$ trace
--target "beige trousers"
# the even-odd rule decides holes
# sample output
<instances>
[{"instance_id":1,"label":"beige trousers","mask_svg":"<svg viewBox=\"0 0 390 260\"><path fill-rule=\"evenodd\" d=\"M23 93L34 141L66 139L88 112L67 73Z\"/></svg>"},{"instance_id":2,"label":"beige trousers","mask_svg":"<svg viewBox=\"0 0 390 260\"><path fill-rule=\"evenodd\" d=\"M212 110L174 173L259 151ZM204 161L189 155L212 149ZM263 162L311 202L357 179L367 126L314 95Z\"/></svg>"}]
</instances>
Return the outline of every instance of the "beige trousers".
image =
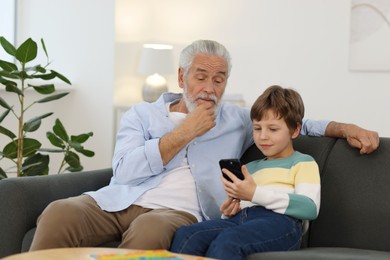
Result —
<instances>
[{"instance_id":1,"label":"beige trousers","mask_svg":"<svg viewBox=\"0 0 390 260\"><path fill-rule=\"evenodd\" d=\"M53 202L46 208L38 219L37 223L37 227L31 247L30 251L50 248L71 247L80 247L97 246L103 243L113 241L121 241L119 247L133 249L169 249L175 231L181 226L189 225L197 222L196 218L191 214L181 211L170 209L149 209L134 205L132 205L126 209L118 212L109 212L103 211L91 197L87 195L81 195L81 196L58 200Z\"/></svg>"}]
</instances>

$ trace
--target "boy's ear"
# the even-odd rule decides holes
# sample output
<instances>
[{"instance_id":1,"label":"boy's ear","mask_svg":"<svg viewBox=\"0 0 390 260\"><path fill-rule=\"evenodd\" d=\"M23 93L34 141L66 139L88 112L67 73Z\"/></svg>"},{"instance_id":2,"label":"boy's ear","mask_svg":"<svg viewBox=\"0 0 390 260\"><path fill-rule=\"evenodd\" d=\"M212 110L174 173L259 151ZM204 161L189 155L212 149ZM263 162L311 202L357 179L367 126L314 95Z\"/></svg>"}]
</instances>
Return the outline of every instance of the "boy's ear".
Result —
<instances>
[{"instance_id":1,"label":"boy's ear","mask_svg":"<svg viewBox=\"0 0 390 260\"><path fill-rule=\"evenodd\" d=\"M292 137L290 138L294 139L298 137L300 133L302 125L299 123L298 123L297 127L292 134Z\"/></svg>"}]
</instances>

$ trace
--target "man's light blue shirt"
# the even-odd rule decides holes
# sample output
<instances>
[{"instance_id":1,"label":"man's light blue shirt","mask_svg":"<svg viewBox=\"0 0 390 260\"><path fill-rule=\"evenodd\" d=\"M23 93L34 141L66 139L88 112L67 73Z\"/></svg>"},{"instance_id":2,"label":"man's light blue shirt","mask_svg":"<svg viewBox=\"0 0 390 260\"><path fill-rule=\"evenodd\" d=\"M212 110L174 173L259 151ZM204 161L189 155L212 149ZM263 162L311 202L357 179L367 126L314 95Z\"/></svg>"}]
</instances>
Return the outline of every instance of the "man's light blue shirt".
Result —
<instances>
[{"instance_id":1,"label":"man's light blue shirt","mask_svg":"<svg viewBox=\"0 0 390 260\"><path fill-rule=\"evenodd\" d=\"M169 119L166 103L180 99L182 94L165 93L154 103L141 103L133 107L124 114L118 134L112 163L113 175L109 185L97 191L86 193L95 199L99 206L104 210L111 212L119 211L127 208L146 191L156 187L160 182L165 173L180 166L186 156L189 166L196 185L198 199L203 219L215 219L220 217L219 205L227 198L220 178L221 172L218 163L220 159L233 158L240 158L249 146L253 144L252 123L248 110L232 104L226 103L221 104L217 109L216 126L206 133L194 139L173 158L168 164L164 166L162 160L159 148L159 139L174 129L175 125ZM301 134L319 136L324 135L328 121L322 121L304 120Z\"/></svg>"}]
</instances>

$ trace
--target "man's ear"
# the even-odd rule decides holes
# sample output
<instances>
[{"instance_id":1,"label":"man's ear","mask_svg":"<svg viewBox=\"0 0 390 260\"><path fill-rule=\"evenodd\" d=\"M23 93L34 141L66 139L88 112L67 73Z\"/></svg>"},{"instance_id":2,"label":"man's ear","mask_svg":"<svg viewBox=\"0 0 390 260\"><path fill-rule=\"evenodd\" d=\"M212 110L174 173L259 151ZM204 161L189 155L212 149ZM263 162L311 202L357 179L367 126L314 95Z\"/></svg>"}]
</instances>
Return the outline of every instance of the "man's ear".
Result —
<instances>
[{"instance_id":1,"label":"man's ear","mask_svg":"<svg viewBox=\"0 0 390 260\"><path fill-rule=\"evenodd\" d=\"M298 137L300 133L302 125L299 123L298 122L297 127L292 134L292 137L290 138L294 139Z\"/></svg>"},{"instance_id":2,"label":"man's ear","mask_svg":"<svg viewBox=\"0 0 390 260\"><path fill-rule=\"evenodd\" d=\"M179 68L178 71L178 83L180 88L183 88L184 84L184 70L183 68Z\"/></svg>"}]
</instances>

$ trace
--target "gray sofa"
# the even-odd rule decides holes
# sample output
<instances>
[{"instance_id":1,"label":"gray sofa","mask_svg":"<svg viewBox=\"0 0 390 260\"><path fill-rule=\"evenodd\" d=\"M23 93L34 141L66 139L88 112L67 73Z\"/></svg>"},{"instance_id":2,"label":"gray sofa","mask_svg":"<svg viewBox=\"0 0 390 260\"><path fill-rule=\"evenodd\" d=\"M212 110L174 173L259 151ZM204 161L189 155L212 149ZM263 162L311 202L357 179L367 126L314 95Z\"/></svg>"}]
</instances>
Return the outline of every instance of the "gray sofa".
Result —
<instances>
[{"instance_id":1,"label":"gray sofa","mask_svg":"<svg viewBox=\"0 0 390 260\"><path fill-rule=\"evenodd\" d=\"M300 151L311 155L317 160L321 172L322 194L321 207L319 217L311 223L309 231L305 236L302 243L302 249L290 252L274 252L253 254L246 259L390 259L390 138L381 138L381 143L379 149L370 155L360 155L357 149L351 148L344 139L300 136L295 142L295 148ZM36 220L44 208L53 200L78 195L85 191L94 190L107 185L112 175L111 168L86 172L44 176L4 179L0 183L0 258L12 254L28 250L34 233ZM262 157L260 151L253 145L241 158L244 163ZM114 246L118 243L114 241L103 246Z\"/></svg>"}]
</instances>

